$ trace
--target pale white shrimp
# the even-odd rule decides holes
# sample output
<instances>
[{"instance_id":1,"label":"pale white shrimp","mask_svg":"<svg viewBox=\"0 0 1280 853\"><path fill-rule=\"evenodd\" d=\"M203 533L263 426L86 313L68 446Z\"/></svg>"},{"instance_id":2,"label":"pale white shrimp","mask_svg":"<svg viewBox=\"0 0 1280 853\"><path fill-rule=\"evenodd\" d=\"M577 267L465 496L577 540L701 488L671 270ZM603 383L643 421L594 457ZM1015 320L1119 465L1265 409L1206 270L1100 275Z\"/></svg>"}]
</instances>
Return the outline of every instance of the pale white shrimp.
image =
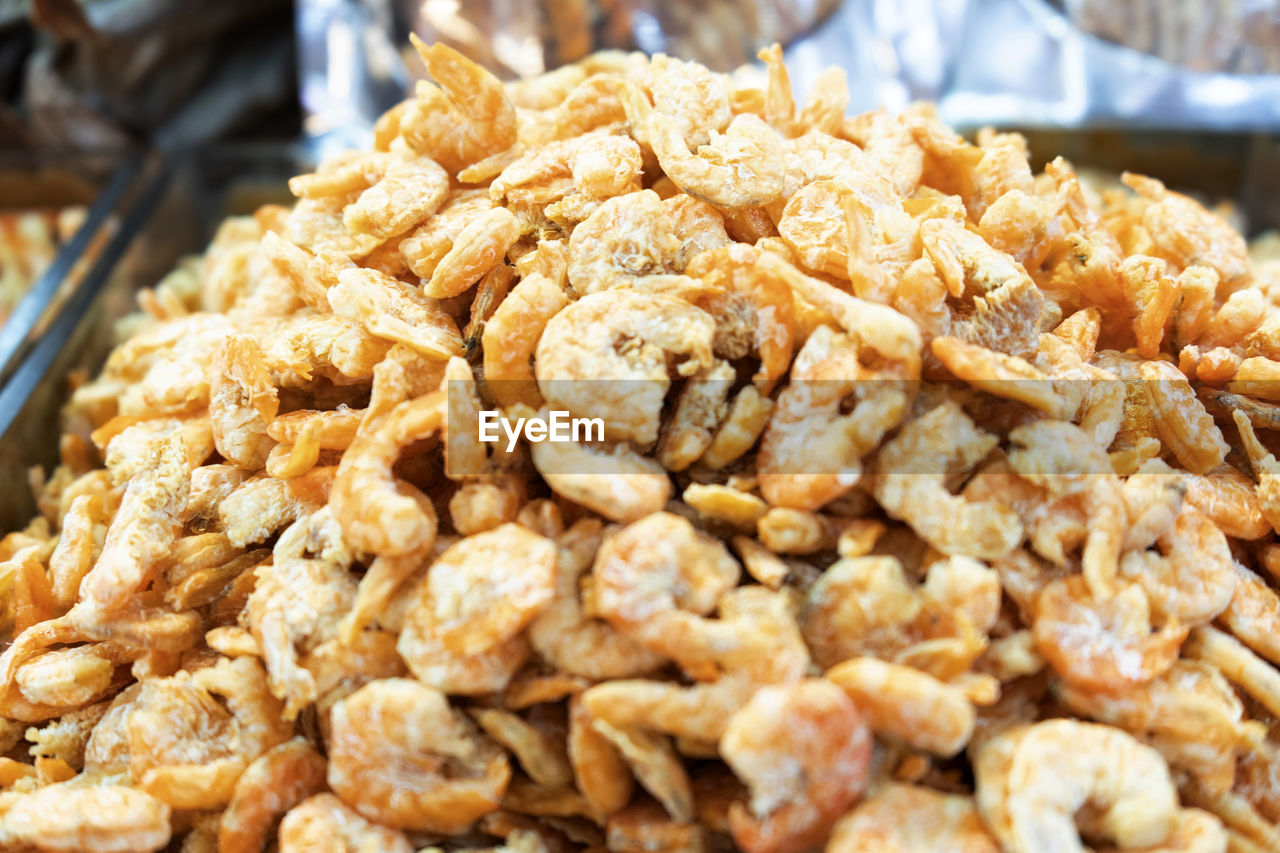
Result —
<instances>
[{"instance_id":1,"label":"pale white shrimp","mask_svg":"<svg viewBox=\"0 0 1280 853\"><path fill-rule=\"evenodd\" d=\"M181 515L186 506L192 466L189 461L181 437L174 435L155 446L150 467L130 480L120 506L109 528L98 561L80 582L81 608L103 611L121 608L154 577L161 567L182 527Z\"/></svg>"},{"instance_id":2,"label":"pale white shrimp","mask_svg":"<svg viewBox=\"0 0 1280 853\"><path fill-rule=\"evenodd\" d=\"M209 385L210 389L209 410L214 444L219 453L229 461L249 470L261 469L273 444L266 429L278 411L278 396L269 374L262 351L254 338L245 334L229 335L217 350L210 369Z\"/></svg>"},{"instance_id":3,"label":"pale white shrimp","mask_svg":"<svg viewBox=\"0 0 1280 853\"><path fill-rule=\"evenodd\" d=\"M1125 849L1156 845L1168 839L1178 825L1178 797L1167 765L1159 753L1119 729L1060 718L1016 728L994 736L980 747L975 762L977 805L988 827L1009 853L1052 853L1084 850L1076 824L1081 808L1088 805L1088 828L1099 837L1110 839Z\"/></svg>"}]
</instances>

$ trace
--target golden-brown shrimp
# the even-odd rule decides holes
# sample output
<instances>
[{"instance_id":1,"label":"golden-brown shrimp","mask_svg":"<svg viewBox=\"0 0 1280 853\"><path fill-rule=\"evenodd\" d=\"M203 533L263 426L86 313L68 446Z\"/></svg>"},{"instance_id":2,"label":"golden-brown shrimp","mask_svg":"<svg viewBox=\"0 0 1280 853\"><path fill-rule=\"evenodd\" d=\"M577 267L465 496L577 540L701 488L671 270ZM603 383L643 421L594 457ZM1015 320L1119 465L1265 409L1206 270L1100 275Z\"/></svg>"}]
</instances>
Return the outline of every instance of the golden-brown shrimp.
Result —
<instances>
[{"instance_id":1,"label":"golden-brown shrimp","mask_svg":"<svg viewBox=\"0 0 1280 853\"><path fill-rule=\"evenodd\" d=\"M556 494L596 512L613 521L634 521L664 508L673 492L669 474L658 462L643 455L624 442L602 447L571 442L541 442L531 445L531 455L535 468Z\"/></svg>"},{"instance_id":2,"label":"golden-brown shrimp","mask_svg":"<svg viewBox=\"0 0 1280 853\"><path fill-rule=\"evenodd\" d=\"M330 498L334 514L342 526L344 535L354 547L381 555L394 556L428 550L436 534L437 521L429 503L416 487L395 477L391 469L403 449L414 442L431 436L441 428L444 415L445 393L435 392L400 404L378 418L364 424L339 464Z\"/></svg>"},{"instance_id":3,"label":"golden-brown shrimp","mask_svg":"<svg viewBox=\"0 0 1280 853\"><path fill-rule=\"evenodd\" d=\"M734 244L701 252L686 269L688 275L701 279L713 288L713 293L698 300L698 304L715 318L717 325L713 347L717 356L733 360L754 353L761 364L752 380L766 393L790 365L797 330L792 296L783 272L786 262L772 253L759 251L750 246Z\"/></svg>"},{"instance_id":4,"label":"golden-brown shrimp","mask_svg":"<svg viewBox=\"0 0 1280 853\"><path fill-rule=\"evenodd\" d=\"M732 116L724 78L714 74L701 65L658 54L651 59L650 70L652 77L650 83L655 111L668 117L687 146L694 149L708 143L714 133L723 132L730 123Z\"/></svg>"},{"instance_id":5,"label":"golden-brown shrimp","mask_svg":"<svg viewBox=\"0 0 1280 853\"><path fill-rule=\"evenodd\" d=\"M720 542L697 532L686 519L661 511L632 523L608 539L597 554L593 571L598 611L606 619L654 651L678 661L685 657L686 643L704 629L704 615L714 610L722 595L738 583L741 568Z\"/></svg>"},{"instance_id":6,"label":"golden-brown shrimp","mask_svg":"<svg viewBox=\"0 0 1280 853\"><path fill-rule=\"evenodd\" d=\"M83 851L87 853L125 853L129 851L148 853L162 849L169 843L171 834L169 806L140 790L116 784L82 787L64 784L48 786L14 798L0 806L0 841L7 847L22 849L33 848L45 851Z\"/></svg>"},{"instance_id":7,"label":"golden-brown shrimp","mask_svg":"<svg viewBox=\"0 0 1280 853\"><path fill-rule=\"evenodd\" d=\"M535 382L532 361L538 342L550 320L570 303L561 288L546 276L535 273L523 278L500 304L490 319L485 323L482 339L484 373L486 382L494 398L500 405L510 406L520 402L536 408L543 401Z\"/></svg>"},{"instance_id":8,"label":"golden-brown shrimp","mask_svg":"<svg viewBox=\"0 0 1280 853\"><path fill-rule=\"evenodd\" d=\"M1178 799L1168 768L1160 754L1118 729L1062 718L1020 727L998 734L983 744L975 759L977 805L986 823L1004 848L1015 853L1048 853L1052 851L1083 851L1077 821L1085 822L1078 812L1088 804L1087 826L1095 836L1112 839L1124 850L1159 844L1171 836L1178 824Z\"/></svg>"},{"instance_id":9,"label":"golden-brown shrimp","mask_svg":"<svg viewBox=\"0 0 1280 853\"><path fill-rule=\"evenodd\" d=\"M211 366L209 410L214 444L219 453L230 462L250 470L261 468L273 444L267 433L267 427L278 411L278 396L267 369L262 352L255 339L247 335L229 335L219 348Z\"/></svg>"},{"instance_id":10,"label":"golden-brown shrimp","mask_svg":"<svg viewBox=\"0 0 1280 853\"><path fill-rule=\"evenodd\" d=\"M955 402L946 402L902 428L896 437L881 447L873 489L876 499L889 515L906 521L927 542L944 553L996 559L1010 552L1021 541L1023 530L1016 514L1006 507L990 502L970 503L963 497L950 494L945 487L946 476L973 468L997 443L996 437L981 431Z\"/></svg>"},{"instance_id":11,"label":"golden-brown shrimp","mask_svg":"<svg viewBox=\"0 0 1280 853\"><path fill-rule=\"evenodd\" d=\"M999 846L984 825L972 797L944 793L920 786L891 782L872 792L834 826L826 848L827 853L860 853L873 850L882 853L998 853Z\"/></svg>"},{"instance_id":12,"label":"golden-brown shrimp","mask_svg":"<svg viewBox=\"0 0 1280 853\"><path fill-rule=\"evenodd\" d=\"M757 116L746 114L735 116L723 134L713 131L707 144L698 147L696 154L691 151L677 123L657 109L648 116L647 129L649 141L663 171L683 192L721 208L732 209L761 206L776 200L782 193L785 168L781 141L776 131Z\"/></svg>"},{"instance_id":13,"label":"golden-brown shrimp","mask_svg":"<svg viewBox=\"0 0 1280 853\"><path fill-rule=\"evenodd\" d=\"M82 580L92 567L96 553L96 527L103 519L105 506L101 496L94 494L81 494L73 499L62 519L58 543L49 557L49 584L54 598L62 608L68 608L77 600Z\"/></svg>"},{"instance_id":14,"label":"golden-brown shrimp","mask_svg":"<svg viewBox=\"0 0 1280 853\"><path fill-rule=\"evenodd\" d=\"M1273 454L1258 440L1252 424L1244 413L1237 409L1232 414L1257 481L1255 492L1259 509L1274 530L1280 524L1280 465Z\"/></svg>"},{"instance_id":15,"label":"golden-brown shrimp","mask_svg":"<svg viewBox=\"0 0 1280 853\"><path fill-rule=\"evenodd\" d=\"M837 819L858 797L866 785L871 755L872 736L853 702L836 686L822 680L806 680L793 684L764 687L732 717L719 747L725 762L751 788L750 804L734 803L730 811L730 826L735 843L750 853L805 849L821 842Z\"/></svg>"},{"instance_id":16,"label":"golden-brown shrimp","mask_svg":"<svg viewBox=\"0 0 1280 853\"><path fill-rule=\"evenodd\" d=\"M160 569L182 526L181 515L186 506L192 466L188 459L181 437L176 435L157 444L154 448L150 468L130 479L120 506L108 530L99 559L80 583L81 607L103 611L122 607L151 580Z\"/></svg>"},{"instance_id":17,"label":"golden-brown shrimp","mask_svg":"<svg viewBox=\"0 0 1280 853\"><path fill-rule=\"evenodd\" d=\"M1218 427L1195 394L1187 380L1172 364L1157 360L1143 363L1139 370L1143 391L1161 439L1182 465L1193 473L1204 474L1221 464L1228 448Z\"/></svg>"},{"instance_id":18,"label":"golden-brown shrimp","mask_svg":"<svg viewBox=\"0 0 1280 853\"><path fill-rule=\"evenodd\" d=\"M604 621L584 614L579 592L579 577L590 569L601 541L602 526L598 519L582 519L565 531L557 542L555 597L529 626L529 639L535 651L558 669L596 680L626 678L659 669L664 659Z\"/></svg>"},{"instance_id":19,"label":"golden-brown shrimp","mask_svg":"<svg viewBox=\"0 0 1280 853\"><path fill-rule=\"evenodd\" d=\"M409 679L383 679L366 685L333 706L330 724L328 782L341 799L366 818L389 826L423 831L453 833L463 830L479 818L497 808L512 773L503 751L477 732L472 724L450 706L443 693Z\"/></svg>"},{"instance_id":20,"label":"golden-brown shrimp","mask_svg":"<svg viewBox=\"0 0 1280 853\"><path fill-rule=\"evenodd\" d=\"M686 377L700 374L712 367L713 318L702 310L670 295L641 293L630 289L615 289L583 296L550 319L538 343L534 367L540 391L548 403L582 417L603 417L606 438L649 444L657 439L661 409L671 381L669 364L676 361L675 374Z\"/></svg>"},{"instance_id":21,"label":"golden-brown shrimp","mask_svg":"<svg viewBox=\"0 0 1280 853\"><path fill-rule=\"evenodd\" d=\"M584 295L627 284L641 285L648 277L660 277L672 272L675 257L680 247L674 218L657 194L650 189L606 199L574 230L569 239L568 281L575 292Z\"/></svg>"},{"instance_id":22,"label":"golden-brown shrimp","mask_svg":"<svg viewBox=\"0 0 1280 853\"><path fill-rule=\"evenodd\" d=\"M451 173L455 174L469 165L508 148L516 142L518 129L516 111L507 99L501 82L490 73L455 50L441 43L428 46L411 33L411 40L438 87L424 82L419 84L415 101L400 119L400 134L412 149L429 156Z\"/></svg>"},{"instance_id":23,"label":"golden-brown shrimp","mask_svg":"<svg viewBox=\"0 0 1280 853\"><path fill-rule=\"evenodd\" d=\"M464 538L441 554L412 594L415 604L401 633L397 649L415 675L428 684L456 693L483 693L501 690L528 655L528 645L521 632L551 601L554 595L555 544L518 524L508 523L486 532Z\"/></svg>"},{"instance_id":24,"label":"golden-brown shrimp","mask_svg":"<svg viewBox=\"0 0 1280 853\"><path fill-rule=\"evenodd\" d=\"M218 821L218 853L259 853L266 845L272 825L289 810L309 797L322 792L325 788L326 762L305 739L297 737L269 750L250 763L238 780L232 797Z\"/></svg>"},{"instance_id":25,"label":"golden-brown shrimp","mask_svg":"<svg viewBox=\"0 0 1280 853\"><path fill-rule=\"evenodd\" d=\"M414 847L403 833L367 820L344 804L337 796L329 793L320 793L291 808L279 824L279 853L306 853L317 850L325 850L334 853L412 853Z\"/></svg>"},{"instance_id":26,"label":"golden-brown shrimp","mask_svg":"<svg viewBox=\"0 0 1280 853\"><path fill-rule=\"evenodd\" d=\"M1142 687L1117 694L1110 694L1078 689L1067 684L1055 684L1055 694L1071 711L1099 722L1119 727L1142 739L1161 753L1173 768L1191 772L1202 785L1212 785L1224 791L1232 786L1236 770L1235 749L1248 743L1247 727L1242 723L1243 706L1232 687L1216 668L1197 661L1179 659L1163 674Z\"/></svg>"},{"instance_id":27,"label":"golden-brown shrimp","mask_svg":"<svg viewBox=\"0 0 1280 853\"><path fill-rule=\"evenodd\" d=\"M1121 561L1121 573L1144 589L1153 615L1157 620L1189 627L1208 622L1225 609L1232 598L1237 578L1229 545L1221 531L1191 504L1183 506L1172 527L1158 538L1156 544L1162 554L1149 551L1129 551Z\"/></svg>"},{"instance_id":28,"label":"golden-brown shrimp","mask_svg":"<svg viewBox=\"0 0 1280 853\"><path fill-rule=\"evenodd\" d=\"M328 561L277 557L270 566L263 566L256 570L259 582L247 600L244 623L252 632L262 651L273 693L287 702L286 713L291 719L318 697L313 676L301 666L298 656L337 636L340 621L352 608L356 599L356 583L343 566Z\"/></svg>"},{"instance_id":29,"label":"golden-brown shrimp","mask_svg":"<svg viewBox=\"0 0 1280 853\"><path fill-rule=\"evenodd\" d=\"M1113 692L1148 682L1168 669L1176 658L1187 629L1169 623L1153 633L1148 598L1140 585L1118 581L1113 595L1105 599L1093 597L1083 576L1054 580L1044 587L1036 600L1033 631L1037 649L1063 679L1082 689Z\"/></svg>"},{"instance_id":30,"label":"golden-brown shrimp","mask_svg":"<svg viewBox=\"0 0 1280 853\"><path fill-rule=\"evenodd\" d=\"M910 667L889 663L870 657L859 657L841 663L826 672L824 677L845 691L865 716L872 731L879 735L900 739L910 746L943 756L953 756L966 745L973 732L976 715L973 705L960 689Z\"/></svg>"},{"instance_id":31,"label":"golden-brown shrimp","mask_svg":"<svg viewBox=\"0 0 1280 853\"><path fill-rule=\"evenodd\" d=\"M463 343L456 324L434 297L441 295L425 287L421 290L376 270L354 267L339 273L337 282L327 293L335 314L362 324L370 335L407 346L428 358L445 359L463 353Z\"/></svg>"},{"instance_id":32,"label":"golden-brown shrimp","mask_svg":"<svg viewBox=\"0 0 1280 853\"><path fill-rule=\"evenodd\" d=\"M1250 272L1246 242L1233 227L1220 217L1206 210L1198 203L1183 195L1168 191L1159 180L1126 171L1120 178L1124 183L1151 203L1143 211L1142 222L1160 255L1180 269L1198 263L1211 267L1219 273L1223 282L1231 282Z\"/></svg>"}]
</instances>

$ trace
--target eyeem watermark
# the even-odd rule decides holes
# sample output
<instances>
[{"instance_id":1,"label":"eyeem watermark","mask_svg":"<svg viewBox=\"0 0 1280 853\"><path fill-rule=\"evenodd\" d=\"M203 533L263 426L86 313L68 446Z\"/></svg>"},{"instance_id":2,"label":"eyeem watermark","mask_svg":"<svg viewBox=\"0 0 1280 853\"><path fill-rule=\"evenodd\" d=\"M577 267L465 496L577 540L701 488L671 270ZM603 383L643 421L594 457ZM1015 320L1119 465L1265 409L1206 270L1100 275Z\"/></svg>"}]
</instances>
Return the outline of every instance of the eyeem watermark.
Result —
<instances>
[{"instance_id":1,"label":"eyeem watermark","mask_svg":"<svg viewBox=\"0 0 1280 853\"><path fill-rule=\"evenodd\" d=\"M478 438L482 443L498 443L501 439L500 430L507 440L507 453L513 452L521 436L530 443L546 442L587 442L604 440L604 421L600 418L572 417L569 411L550 410L547 417L522 417L512 420L504 417L500 411L486 410L479 413Z\"/></svg>"}]
</instances>

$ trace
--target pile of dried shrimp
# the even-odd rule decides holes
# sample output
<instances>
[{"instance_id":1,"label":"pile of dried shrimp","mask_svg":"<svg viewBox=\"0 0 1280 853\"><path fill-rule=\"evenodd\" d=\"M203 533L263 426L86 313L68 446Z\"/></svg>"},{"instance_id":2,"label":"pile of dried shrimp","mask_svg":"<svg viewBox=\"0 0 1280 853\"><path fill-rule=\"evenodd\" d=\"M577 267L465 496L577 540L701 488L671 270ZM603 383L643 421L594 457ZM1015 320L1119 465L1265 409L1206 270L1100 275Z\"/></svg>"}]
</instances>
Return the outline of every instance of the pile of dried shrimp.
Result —
<instances>
[{"instance_id":1,"label":"pile of dried shrimp","mask_svg":"<svg viewBox=\"0 0 1280 853\"><path fill-rule=\"evenodd\" d=\"M1022 137L985 131L970 145L923 108L848 117L844 74L830 70L807 102L796 105L777 48L762 52L768 83L756 89L667 56L601 54L533 80L506 85L446 47L417 45L432 78L377 123L375 150L345 154L290 182L298 203L226 222L206 253L140 296L145 316L68 406L60 467L32 477L42 515L0 542L6 642L0 665L0 844L5 850L360 851L909 851L913 853L1280 850L1280 543L1280 276L1220 215L1140 174L1099 190L1058 159L1034 175ZM473 424L491 410L527 419L556 410L604 421L605 441L483 443Z\"/></svg>"}]
</instances>

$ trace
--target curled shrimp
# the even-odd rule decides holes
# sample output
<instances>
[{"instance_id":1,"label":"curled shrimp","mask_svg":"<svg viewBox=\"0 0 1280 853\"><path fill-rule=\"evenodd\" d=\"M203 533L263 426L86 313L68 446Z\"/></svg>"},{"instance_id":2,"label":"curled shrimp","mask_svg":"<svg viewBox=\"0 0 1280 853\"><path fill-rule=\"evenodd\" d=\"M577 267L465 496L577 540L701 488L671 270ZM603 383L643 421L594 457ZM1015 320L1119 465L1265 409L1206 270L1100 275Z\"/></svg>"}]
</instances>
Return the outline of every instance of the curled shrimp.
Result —
<instances>
[{"instance_id":1,"label":"curled shrimp","mask_svg":"<svg viewBox=\"0 0 1280 853\"><path fill-rule=\"evenodd\" d=\"M813 510L853 488L861 472L860 456L877 445L886 433L900 422L907 410L909 386L892 380L917 380L921 364L919 331L911 320L886 306L860 299L785 265L780 271L798 299L833 318L845 333L815 330L798 355L791 376L795 381L781 394L763 438L758 463L761 493L770 504ZM859 403L848 416L840 416L841 403L851 396ZM814 421L825 426L823 441L814 442Z\"/></svg>"},{"instance_id":2,"label":"curled shrimp","mask_svg":"<svg viewBox=\"0 0 1280 853\"><path fill-rule=\"evenodd\" d=\"M716 355L728 359L738 359L755 352L761 363L752 380L766 392L790 365L797 331L792 295L781 271L786 262L774 254L741 244L734 243L702 252L687 266L686 273L711 285L714 291L697 302L716 319L716 331L713 346Z\"/></svg>"},{"instance_id":3,"label":"curled shrimp","mask_svg":"<svg viewBox=\"0 0 1280 853\"><path fill-rule=\"evenodd\" d=\"M409 679L385 679L369 683L333 706L330 725L328 783L342 800L368 819L392 827L454 834L497 808L512 773L504 752L477 732L472 724L450 706L445 694Z\"/></svg>"},{"instance_id":4,"label":"curled shrimp","mask_svg":"<svg viewBox=\"0 0 1280 853\"><path fill-rule=\"evenodd\" d=\"M1033 633L1037 649L1064 680L1083 689L1113 692L1148 682L1168 669L1176 658L1187 630L1172 623L1152 632L1147 596L1141 586L1118 579L1113 595L1104 600L1095 599L1082 576L1074 576L1049 582L1036 599Z\"/></svg>"},{"instance_id":5,"label":"curled shrimp","mask_svg":"<svg viewBox=\"0 0 1280 853\"><path fill-rule=\"evenodd\" d=\"M439 88L426 83L419 84L416 101L400 119L400 133L411 148L430 157L453 174L469 165L508 148L516 142L518 130L516 111L505 95L502 83L490 73L452 48L439 43L428 46L411 33L411 41Z\"/></svg>"},{"instance_id":6,"label":"curled shrimp","mask_svg":"<svg viewBox=\"0 0 1280 853\"><path fill-rule=\"evenodd\" d=\"M277 557L271 565L257 569L258 584L248 598L244 622L252 632L262 651L273 693L287 702L286 713L291 719L318 697L314 678L301 664L299 654L304 654L337 635L340 622L355 604L357 592L355 580L342 565L325 560Z\"/></svg>"},{"instance_id":7,"label":"curled shrimp","mask_svg":"<svg viewBox=\"0 0 1280 853\"><path fill-rule=\"evenodd\" d=\"M873 739L858 710L841 689L827 681L810 679L795 683L762 688L730 720L719 747L724 760L752 791L748 805L737 801L730 808L729 821L734 842L749 853L805 849L822 841L837 820L866 787Z\"/></svg>"},{"instance_id":8,"label":"curled shrimp","mask_svg":"<svg viewBox=\"0 0 1280 853\"><path fill-rule=\"evenodd\" d=\"M1218 528L1192 505L1186 503L1170 528L1155 541L1161 554L1151 551L1129 551L1121 563L1121 573L1144 589L1154 617L1185 626L1192 626L1208 622L1225 609L1231 600L1238 579L1227 539Z\"/></svg>"},{"instance_id":9,"label":"curled shrimp","mask_svg":"<svg viewBox=\"0 0 1280 853\"><path fill-rule=\"evenodd\" d=\"M651 59L650 67L652 76L650 84L655 110L670 119L687 146L695 147L707 144L713 133L723 131L730 123L732 116L724 78L714 74L701 65L658 54Z\"/></svg>"},{"instance_id":10,"label":"curled shrimp","mask_svg":"<svg viewBox=\"0 0 1280 853\"><path fill-rule=\"evenodd\" d=\"M278 410L278 397L267 370L261 349L251 336L240 334L228 336L219 348L211 366L209 410L215 447L228 461L250 470L261 468L273 444L266 430Z\"/></svg>"},{"instance_id":11,"label":"curled shrimp","mask_svg":"<svg viewBox=\"0 0 1280 853\"><path fill-rule=\"evenodd\" d=\"M1235 636L1262 656L1273 662L1280 662L1280 597L1262 578L1237 563L1234 567L1237 575L1237 582L1230 602L1218 617Z\"/></svg>"},{"instance_id":12,"label":"curled shrimp","mask_svg":"<svg viewBox=\"0 0 1280 853\"><path fill-rule=\"evenodd\" d=\"M319 849L330 849L340 851L377 851L381 853L412 853L414 848L403 833L369 821L348 807L332 793L320 793L291 808L279 825L279 850L283 853L305 853Z\"/></svg>"},{"instance_id":13,"label":"curled shrimp","mask_svg":"<svg viewBox=\"0 0 1280 853\"><path fill-rule=\"evenodd\" d=\"M569 236L568 282L576 293L585 295L627 284L642 284L646 279L658 280L672 271L675 257L680 247L674 218L657 194L650 189L605 199Z\"/></svg>"},{"instance_id":14,"label":"curled shrimp","mask_svg":"<svg viewBox=\"0 0 1280 853\"><path fill-rule=\"evenodd\" d=\"M897 738L913 747L944 756L954 756L966 745L973 733L976 717L974 706L960 688L949 685L928 674L903 665L889 663L870 657L860 657L839 664L825 673L824 677L844 690L866 717L871 730L879 735Z\"/></svg>"},{"instance_id":15,"label":"curled shrimp","mask_svg":"<svg viewBox=\"0 0 1280 853\"><path fill-rule=\"evenodd\" d=\"M944 483L948 474L970 469L996 445L997 438L979 429L956 403L949 401L910 423L880 449L873 489L877 501L889 515L906 521L923 540L944 553L995 559L1007 554L1021 541L1023 530L1016 514L1008 508L992 502L970 503L964 497L950 494Z\"/></svg>"},{"instance_id":16,"label":"curled shrimp","mask_svg":"<svg viewBox=\"0 0 1280 853\"><path fill-rule=\"evenodd\" d=\"M744 114L734 117L723 134L712 130L709 142L692 153L676 121L655 109L648 117L647 129L648 139L663 171L683 192L721 208L732 209L754 207L770 203L780 197L783 190L785 167L782 144L777 132L756 115Z\"/></svg>"},{"instance_id":17,"label":"curled shrimp","mask_svg":"<svg viewBox=\"0 0 1280 853\"><path fill-rule=\"evenodd\" d=\"M1244 413L1237 409L1232 412L1233 419L1236 424L1243 444L1258 482L1255 490L1256 500L1261 513L1274 530L1280 523L1280 465L1273 454L1258 440L1252 424Z\"/></svg>"},{"instance_id":18,"label":"curled shrimp","mask_svg":"<svg viewBox=\"0 0 1280 853\"><path fill-rule=\"evenodd\" d=\"M325 789L326 762L304 738L297 737L269 750L250 763L238 780L230 802L218 821L218 848L221 853L260 851L266 846L272 823L302 801Z\"/></svg>"},{"instance_id":19,"label":"curled shrimp","mask_svg":"<svg viewBox=\"0 0 1280 853\"><path fill-rule=\"evenodd\" d=\"M660 510L667 504L672 492L671 481L665 469L657 462L642 455L626 443L601 448L570 442L543 442L532 444L531 451L534 466L550 488L557 494L596 512L613 521L633 521Z\"/></svg>"},{"instance_id":20,"label":"curled shrimp","mask_svg":"<svg viewBox=\"0 0 1280 853\"><path fill-rule=\"evenodd\" d=\"M598 519L581 519L562 534L557 542L555 597L529 626L529 640L535 651L558 669L595 680L626 678L659 669L664 659L605 621L585 615L579 594L579 577L590 569L602 538L602 525Z\"/></svg>"},{"instance_id":21,"label":"curled shrimp","mask_svg":"<svg viewBox=\"0 0 1280 853\"><path fill-rule=\"evenodd\" d=\"M1084 850L1076 824L1081 807L1087 806L1089 828L1094 835L1114 840L1123 850L1157 845L1169 838L1178 825L1178 797L1167 765L1159 753L1116 728L1060 718L1006 731L985 742L975 758L977 804L985 822L1004 848L1012 853L1043 853Z\"/></svg>"},{"instance_id":22,"label":"curled shrimp","mask_svg":"<svg viewBox=\"0 0 1280 853\"><path fill-rule=\"evenodd\" d=\"M24 849L31 847L47 851L83 851L87 853L124 853L129 850L149 853L162 849L169 843L171 832L169 806L140 790L120 785L81 787L63 784L46 786L36 791L19 796L0 806L0 839L6 847Z\"/></svg>"},{"instance_id":23,"label":"curled shrimp","mask_svg":"<svg viewBox=\"0 0 1280 853\"><path fill-rule=\"evenodd\" d=\"M752 586L731 590L720 599L719 621L708 625L703 637L694 638L683 656L687 667L693 664L721 670L716 681L685 686L673 682L622 679L594 686L582 694L582 700L592 715L615 726L647 728L687 739L715 743L721 738L733 713L743 706L760 685L799 681L810 669L810 656L799 631L787 595Z\"/></svg>"},{"instance_id":24,"label":"curled shrimp","mask_svg":"<svg viewBox=\"0 0 1280 853\"><path fill-rule=\"evenodd\" d=\"M858 853L862 851L881 850L897 853L999 853L999 847L983 823L972 797L944 793L920 786L891 782L876 789L835 825L825 849L830 853Z\"/></svg>"},{"instance_id":25,"label":"curled shrimp","mask_svg":"<svg viewBox=\"0 0 1280 853\"><path fill-rule=\"evenodd\" d=\"M381 555L395 556L428 549L436 536L437 521L430 504L416 487L396 478L391 469L403 448L415 441L429 437L439 430L443 421L444 393L434 392L398 405L382 416L364 424L339 464L330 498L331 505L347 539L354 547Z\"/></svg>"},{"instance_id":26,"label":"curled shrimp","mask_svg":"<svg viewBox=\"0 0 1280 853\"><path fill-rule=\"evenodd\" d=\"M1236 280L1250 271L1247 246L1238 231L1220 217L1206 210L1198 203L1183 195L1169 191L1160 181L1146 176L1125 172L1120 179L1141 196L1151 202L1143 212L1143 225L1153 240L1160 255L1180 269L1197 263L1216 269L1224 283Z\"/></svg>"},{"instance_id":27,"label":"curled shrimp","mask_svg":"<svg viewBox=\"0 0 1280 853\"><path fill-rule=\"evenodd\" d=\"M645 294L629 289L617 289L586 295L551 318L540 338L535 359L535 371L541 392L548 403L582 417L603 416L606 438L649 444L657 439L661 411L670 383L669 362L679 360L675 372L681 376L696 376L711 367L714 320L705 312L677 298L660 294Z\"/></svg>"},{"instance_id":28,"label":"curled shrimp","mask_svg":"<svg viewBox=\"0 0 1280 853\"><path fill-rule=\"evenodd\" d=\"M503 169L490 185L489 191L492 199L500 203L512 188L548 183L558 178L571 177L574 189L593 199L606 199L638 189L638 181L643 167L640 146L629 137L603 133L590 133L571 139L556 141L526 153Z\"/></svg>"},{"instance_id":29,"label":"curled shrimp","mask_svg":"<svg viewBox=\"0 0 1280 853\"><path fill-rule=\"evenodd\" d=\"M532 359L539 340L549 321L570 303L562 289L546 276L536 273L524 277L500 304L492 316L485 324L482 335L483 365L486 382L495 400L504 407L520 403L535 407L543 403L535 381Z\"/></svg>"},{"instance_id":30,"label":"curled shrimp","mask_svg":"<svg viewBox=\"0 0 1280 853\"><path fill-rule=\"evenodd\" d=\"M686 639L703 631L703 616L714 609L723 594L737 585L741 569L722 543L696 531L687 520L666 512L658 512L631 523L607 540L597 555L593 571L596 584L597 608L602 616L652 650L678 661L684 657Z\"/></svg>"},{"instance_id":31,"label":"curled shrimp","mask_svg":"<svg viewBox=\"0 0 1280 853\"><path fill-rule=\"evenodd\" d=\"M1115 694L1081 690L1064 683L1055 685L1055 694L1071 710L1098 722L1119 727L1142 739L1161 753L1173 768L1191 772L1202 785L1213 785L1224 790L1232 787L1236 770L1235 749L1248 743L1247 727L1242 723L1243 705L1231 685L1216 668L1198 661L1179 659L1163 674L1140 688Z\"/></svg>"},{"instance_id":32,"label":"curled shrimp","mask_svg":"<svg viewBox=\"0 0 1280 853\"><path fill-rule=\"evenodd\" d=\"M1110 589L1118 570L1120 555L1126 536L1126 508L1121 483L1114 475L1105 453L1084 430L1064 422L1038 421L1012 430L1008 438L1017 445L1009 454L1009 464L1019 475L1047 489L1057 497L1079 495L1083 510L1090 519L1082 560L1084 576L1095 594L1105 595Z\"/></svg>"},{"instance_id":33,"label":"curled shrimp","mask_svg":"<svg viewBox=\"0 0 1280 853\"><path fill-rule=\"evenodd\" d=\"M192 465L188 459L181 437L175 435L158 443L154 448L150 467L129 480L119 509L109 526L99 559L80 582L81 607L101 611L117 609L127 604L159 571L182 527L181 516L186 506Z\"/></svg>"},{"instance_id":34,"label":"curled shrimp","mask_svg":"<svg viewBox=\"0 0 1280 853\"><path fill-rule=\"evenodd\" d=\"M464 538L441 554L412 594L414 603L396 646L414 674L427 683L455 693L483 693L501 690L528 656L529 648L522 631L554 597L555 544L518 524L508 523L488 531Z\"/></svg>"}]
</instances>

